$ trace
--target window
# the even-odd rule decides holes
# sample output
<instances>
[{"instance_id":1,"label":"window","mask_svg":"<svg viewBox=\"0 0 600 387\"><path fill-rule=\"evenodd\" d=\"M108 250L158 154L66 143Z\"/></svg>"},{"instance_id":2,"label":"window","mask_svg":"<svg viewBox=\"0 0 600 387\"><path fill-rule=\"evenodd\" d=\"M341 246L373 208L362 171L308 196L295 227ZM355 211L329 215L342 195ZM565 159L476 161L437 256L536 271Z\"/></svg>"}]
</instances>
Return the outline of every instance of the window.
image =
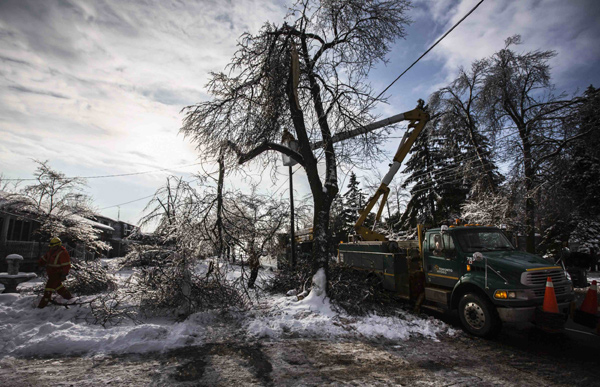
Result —
<instances>
[{"instance_id":1,"label":"window","mask_svg":"<svg viewBox=\"0 0 600 387\"><path fill-rule=\"evenodd\" d=\"M442 255L442 251L444 251L448 254L455 249L453 238L448 234L431 234L429 238L429 251L434 253L434 255Z\"/></svg>"},{"instance_id":2,"label":"window","mask_svg":"<svg viewBox=\"0 0 600 387\"><path fill-rule=\"evenodd\" d=\"M431 234L429 238L429 251L433 252L434 251L437 249L441 250L441 241L440 234ZM438 246L440 247L435 247Z\"/></svg>"},{"instance_id":3,"label":"window","mask_svg":"<svg viewBox=\"0 0 600 387\"><path fill-rule=\"evenodd\" d=\"M508 250L513 250L514 248L501 231L493 230L469 230L467 231L458 232L458 242L460 245L461 249L468 253L472 252L481 251Z\"/></svg>"},{"instance_id":4,"label":"window","mask_svg":"<svg viewBox=\"0 0 600 387\"><path fill-rule=\"evenodd\" d=\"M442 234L443 242L444 242L442 246L443 246L445 250L454 250L455 248L454 244L453 239L450 234Z\"/></svg>"},{"instance_id":5,"label":"window","mask_svg":"<svg viewBox=\"0 0 600 387\"><path fill-rule=\"evenodd\" d=\"M16 241L31 241L33 228L32 222L23 220L15 219L10 219L8 227L7 240Z\"/></svg>"}]
</instances>

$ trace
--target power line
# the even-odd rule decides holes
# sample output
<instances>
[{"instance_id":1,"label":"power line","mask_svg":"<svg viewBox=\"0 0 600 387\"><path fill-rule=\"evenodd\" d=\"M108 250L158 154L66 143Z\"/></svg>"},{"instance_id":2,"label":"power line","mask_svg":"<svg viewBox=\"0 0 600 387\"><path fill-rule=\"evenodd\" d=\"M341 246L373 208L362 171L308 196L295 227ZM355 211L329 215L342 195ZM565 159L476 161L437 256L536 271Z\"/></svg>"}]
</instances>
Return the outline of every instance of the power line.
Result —
<instances>
[{"instance_id":1,"label":"power line","mask_svg":"<svg viewBox=\"0 0 600 387\"><path fill-rule=\"evenodd\" d=\"M440 38L426 51L405 70L378 95L365 109L373 103L378 99L393 85L407 72L418 62L426 55L461 23L477 9L485 0L482 0L477 4L464 16L453 26Z\"/></svg>"},{"instance_id":2,"label":"power line","mask_svg":"<svg viewBox=\"0 0 600 387\"><path fill-rule=\"evenodd\" d=\"M156 194L153 194L151 195L136 199L126 202L110 206L99 209L99 211L102 211L108 209L122 206L128 204L136 202L153 197Z\"/></svg>"},{"instance_id":3,"label":"power line","mask_svg":"<svg viewBox=\"0 0 600 387\"><path fill-rule=\"evenodd\" d=\"M126 202L110 206L99 209L98 211L100 211L108 209L122 206L128 204L136 202L153 197L157 194L155 192L154 194L143 197ZM196 178L189 181L186 181L184 182L188 184L198 180L200 179Z\"/></svg>"},{"instance_id":4,"label":"power line","mask_svg":"<svg viewBox=\"0 0 600 387\"><path fill-rule=\"evenodd\" d=\"M430 174L438 174L443 172L448 171L454 170L462 168L462 165L454 167L449 167L441 169L436 171L426 172L417 173L413 175L409 175L409 178L415 178L423 176ZM495 138L494 141L499 141L518 134L518 131L513 131L501 137ZM458 161L463 163L479 159L479 155L475 155L468 157L464 158Z\"/></svg>"},{"instance_id":5,"label":"power line","mask_svg":"<svg viewBox=\"0 0 600 387\"><path fill-rule=\"evenodd\" d=\"M60 178L59 180L70 179L92 179L107 178L140 175L159 172L168 171L179 168L183 168L203 164L199 162L200 163L195 163L186 165L176 166L167 168L157 169L140 172L129 173L121 174L103 175L91 176L77 176ZM0 179L3 181L34 181L39 180L36 178L29 178L25 179L15 178L10 178L8 179Z\"/></svg>"}]
</instances>

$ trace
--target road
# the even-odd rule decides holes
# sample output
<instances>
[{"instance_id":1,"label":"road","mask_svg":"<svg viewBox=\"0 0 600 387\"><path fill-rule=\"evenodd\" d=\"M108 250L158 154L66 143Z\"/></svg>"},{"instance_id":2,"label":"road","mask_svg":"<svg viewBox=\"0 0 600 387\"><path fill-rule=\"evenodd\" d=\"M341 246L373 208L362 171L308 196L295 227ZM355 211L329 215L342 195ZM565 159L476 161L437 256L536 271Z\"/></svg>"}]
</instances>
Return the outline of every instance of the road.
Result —
<instances>
[{"instance_id":1,"label":"road","mask_svg":"<svg viewBox=\"0 0 600 387\"><path fill-rule=\"evenodd\" d=\"M587 386L600 385L600 373L598 358L600 351L600 338L570 331L556 335L548 335L529 326L513 327L505 328L496 340L486 340L472 337L462 333L452 337L442 337L437 341L416 337L406 341L370 340L329 340L295 337L292 333L287 337L275 340L251 341L236 338L234 334L226 340L162 353L116 356L34 358L7 358L0 361L0 384L4 386L95 386L99 385L166 386L280 386L364 385L431 386Z\"/></svg>"},{"instance_id":2,"label":"road","mask_svg":"<svg viewBox=\"0 0 600 387\"><path fill-rule=\"evenodd\" d=\"M72 356L37 358L7 358L0 360L0 387L42 386L97 386L102 385L131 386L305 386L352 385L445 386L600 386L600 338L593 331L570 322L564 332L557 334L545 334L529 324L505 325L499 336L492 340L479 339L460 332L453 336L441 336L438 341L417 337L404 341L357 339L334 339L298 337L292 332L279 339L261 340L250 340L233 324L223 326L227 334L214 336L214 341L201 346L191 346L163 353L149 353L141 355L97 355L92 357ZM460 329L456 313L439 314L431 313L429 318L438 318Z\"/></svg>"}]
</instances>

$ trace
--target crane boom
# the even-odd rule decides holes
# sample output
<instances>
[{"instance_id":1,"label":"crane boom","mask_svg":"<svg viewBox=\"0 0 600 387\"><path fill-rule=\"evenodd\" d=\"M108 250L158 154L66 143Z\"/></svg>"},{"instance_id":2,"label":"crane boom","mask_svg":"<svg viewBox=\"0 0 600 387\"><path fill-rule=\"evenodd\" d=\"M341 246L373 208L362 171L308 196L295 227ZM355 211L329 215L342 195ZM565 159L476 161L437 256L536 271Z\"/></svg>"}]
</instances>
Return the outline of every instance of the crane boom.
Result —
<instances>
[{"instance_id":1,"label":"crane boom","mask_svg":"<svg viewBox=\"0 0 600 387\"><path fill-rule=\"evenodd\" d=\"M379 221L390 190L389 185L391 181L398 171L404 159L410 150L416 139L429 119L429 114L425 111L424 102L419 99L419 104L416 109L388 118L387 120L393 118L398 122L404 120L410 121L408 129L403 138L394 157L393 162L374 195L369 200L366 206L361 212L354 228L357 236L364 241L385 241L386 237L384 235L371 230L363 225L367 217L379 199L381 198L380 206L377 213L375 223ZM410 131L411 127L414 130Z\"/></svg>"}]
</instances>

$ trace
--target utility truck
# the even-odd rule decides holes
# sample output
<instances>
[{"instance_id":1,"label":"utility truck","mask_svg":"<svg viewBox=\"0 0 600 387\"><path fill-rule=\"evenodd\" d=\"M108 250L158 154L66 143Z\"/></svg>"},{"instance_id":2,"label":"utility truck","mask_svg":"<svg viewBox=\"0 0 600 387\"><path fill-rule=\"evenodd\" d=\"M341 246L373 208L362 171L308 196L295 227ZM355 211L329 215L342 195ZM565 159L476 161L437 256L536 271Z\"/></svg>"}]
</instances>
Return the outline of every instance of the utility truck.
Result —
<instances>
[{"instance_id":1,"label":"utility truck","mask_svg":"<svg viewBox=\"0 0 600 387\"><path fill-rule=\"evenodd\" d=\"M400 297L414 302L419 306L440 310L457 310L464 329L475 336L489 337L498 333L503 322L535 322L543 303L547 278L552 278L559 310L566 318L574 297L573 286L563 266L551 265L541 257L516 250L501 229L495 227L470 224L447 226L425 230L418 226L418 241L389 241L386 236L364 226L365 219L381 197L381 203L375 218L378 222L389 192L388 186L417 137L429 119L421 101L417 108L397 117L410 121L409 128L402 141L391 165L380 186L361 213L355 225L355 234L350 236L349 242L339 244L339 260L355 268L374 272L382 277L384 288L394 292Z\"/></svg>"}]
</instances>

